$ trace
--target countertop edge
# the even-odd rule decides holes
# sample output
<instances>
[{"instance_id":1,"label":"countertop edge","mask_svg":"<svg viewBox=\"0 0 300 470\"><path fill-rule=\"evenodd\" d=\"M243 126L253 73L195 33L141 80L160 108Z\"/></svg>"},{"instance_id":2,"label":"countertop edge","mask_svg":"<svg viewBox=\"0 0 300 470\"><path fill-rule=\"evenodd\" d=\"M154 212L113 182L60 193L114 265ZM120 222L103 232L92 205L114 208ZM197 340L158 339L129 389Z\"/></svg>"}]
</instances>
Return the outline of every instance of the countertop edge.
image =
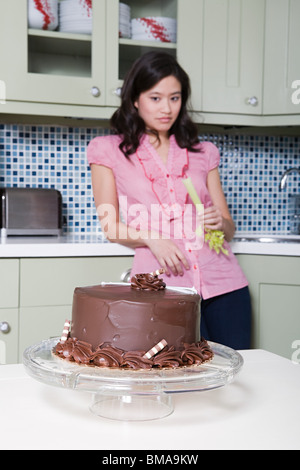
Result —
<instances>
[{"instance_id":1,"label":"countertop edge","mask_svg":"<svg viewBox=\"0 0 300 470\"><path fill-rule=\"evenodd\" d=\"M129 256L133 256L135 252L131 249L118 244L98 242L100 243L75 243L66 241L62 242L57 241L56 243L47 241L36 243L37 242L27 240L26 243L19 242L0 244L0 258L28 258L71 257L94 257Z\"/></svg>"},{"instance_id":2,"label":"countertop edge","mask_svg":"<svg viewBox=\"0 0 300 470\"><path fill-rule=\"evenodd\" d=\"M15 239L9 239L1 240L0 247L0 258L28 258L71 257L95 257L134 256L134 250L118 244L100 241L75 241L64 236L60 239L46 238L48 239L37 239L32 237L24 239L19 238ZM300 243L265 243L253 241L249 242L234 241L229 244L234 254L247 254L262 255L285 256L300 256Z\"/></svg>"}]
</instances>

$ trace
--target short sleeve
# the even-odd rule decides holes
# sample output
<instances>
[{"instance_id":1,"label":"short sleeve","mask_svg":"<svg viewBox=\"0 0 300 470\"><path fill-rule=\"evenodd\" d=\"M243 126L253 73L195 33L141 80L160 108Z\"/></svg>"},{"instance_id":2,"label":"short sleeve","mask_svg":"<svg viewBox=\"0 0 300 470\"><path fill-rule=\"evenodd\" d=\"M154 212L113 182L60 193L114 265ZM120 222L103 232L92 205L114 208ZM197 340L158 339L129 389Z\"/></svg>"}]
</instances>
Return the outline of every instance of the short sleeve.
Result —
<instances>
[{"instance_id":1,"label":"short sleeve","mask_svg":"<svg viewBox=\"0 0 300 470\"><path fill-rule=\"evenodd\" d=\"M87 151L87 158L90 165L93 164L103 165L107 167L112 169L114 166L114 160L116 155L116 151L114 150L114 146L111 137L113 136L104 136L100 137L96 137L88 144Z\"/></svg>"},{"instance_id":2,"label":"short sleeve","mask_svg":"<svg viewBox=\"0 0 300 470\"><path fill-rule=\"evenodd\" d=\"M208 159L208 171L210 171L219 166L220 162L220 154L219 150L213 143L209 142L204 142L203 145L205 145L205 152L207 153Z\"/></svg>"}]
</instances>

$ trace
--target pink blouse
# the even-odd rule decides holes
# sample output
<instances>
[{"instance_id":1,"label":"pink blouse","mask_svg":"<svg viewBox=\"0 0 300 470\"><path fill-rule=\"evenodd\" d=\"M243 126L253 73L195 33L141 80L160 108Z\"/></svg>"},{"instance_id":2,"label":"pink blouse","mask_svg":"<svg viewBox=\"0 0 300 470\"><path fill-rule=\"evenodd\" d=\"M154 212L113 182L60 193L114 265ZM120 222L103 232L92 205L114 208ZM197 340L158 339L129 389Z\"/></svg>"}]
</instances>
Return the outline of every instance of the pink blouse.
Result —
<instances>
[{"instance_id":1,"label":"pink blouse","mask_svg":"<svg viewBox=\"0 0 300 470\"><path fill-rule=\"evenodd\" d=\"M220 157L218 149L214 144L207 142L199 143L200 153L194 153L180 148L177 144L175 138L171 135L168 159L166 166L149 141L149 137L145 135L136 153L127 159L119 149L120 137L112 135L94 138L88 146L87 153L89 164L98 164L111 168L114 174L122 217L126 224L136 228L149 229L162 233L173 240L189 260L190 269L185 271L184 276L172 276L164 278L168 286L194 287L206 299L247 286L248 282L227 242L223 246L229 251L229 256L211 250L203 238L195 235L197 225L196 210L182 181L183 176L190 176L200 198L205 207L213 205L206 184L208 172L219 165ZM147 247L136 248L132 271L132 275L138 273L151 272L159 268L157 259Z\"/></svg>"}]
</instances>

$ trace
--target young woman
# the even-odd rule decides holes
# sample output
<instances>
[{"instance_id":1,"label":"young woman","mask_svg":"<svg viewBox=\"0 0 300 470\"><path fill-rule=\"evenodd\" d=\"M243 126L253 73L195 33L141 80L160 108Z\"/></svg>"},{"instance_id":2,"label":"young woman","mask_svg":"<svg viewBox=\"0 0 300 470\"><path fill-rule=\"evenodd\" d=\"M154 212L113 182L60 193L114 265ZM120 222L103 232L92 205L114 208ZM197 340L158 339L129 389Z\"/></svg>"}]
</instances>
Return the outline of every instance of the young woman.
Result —
<instances>
[{"instance_id":1,"label":"young woman","mask_svg":"<svg viewBox=\"0 0 300 470\"><path fill-rule=\"evenodd\" d=\"M90 142L87 153L91 169L94 198L103 231L108 239L135 249L135 256L131 274L150 272L164 267L167 286L195 287L202 297L201 312L201 335L207 339L238 349L250 348L251 308L247 281L228 245L234 234L235 228L223 193L218 170L220 157L218 149L210 142L199 143L197 129L188 114L187 105L190 95L189 77L172 56L164 53L151 52L138 59L125 79L122 90L121 105L111 119L113 135L97 137ZM225 246L229 255L212 251L197 230L198 226L223 231L226 239ZM202 213L197 213L183 182L184 177L190 177L204 206Z\"/></svg>"}]
</instances>

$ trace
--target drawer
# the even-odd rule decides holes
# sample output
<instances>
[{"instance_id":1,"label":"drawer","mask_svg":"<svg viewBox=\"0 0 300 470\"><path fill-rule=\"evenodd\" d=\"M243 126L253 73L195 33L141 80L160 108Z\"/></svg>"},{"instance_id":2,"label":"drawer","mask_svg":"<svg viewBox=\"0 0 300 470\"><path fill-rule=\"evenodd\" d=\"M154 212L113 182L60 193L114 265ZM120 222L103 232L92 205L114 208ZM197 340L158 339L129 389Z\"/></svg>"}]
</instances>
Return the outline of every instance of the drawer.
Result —
<instances>
[{"instance_id":1,"label":"drawer","mask_svg":"<svg viewBox=\"0 0 300 470\"><path fill-rule=\"evenodd\" d=\"M120 282L121 274L132 265L133 256L127 257L103 257L81 258L54 258L32 259L21 259L20 264L20 303L21 307L32 306L72 305L74 288L80 286L97 285L103 281L110 282Z\"/></svg>"},{"instance_id":2,"label":"drawer","mask_svg":"<svg viewBox=\"0 0 300 470\"><path fill-rule=\"evenodd\" d=\"M17 308L19 301L19 259L1 259L0 262L0 308Z\"/></svg>"},{"instance_id":3,"label":"drawer","mask_svg":"<svg viewBox=\"0 0 300 470\"><path fill-rule=\"evenodd\" d=\"M62 333L64 325L66 319L71 319L71 305L69 306L41 307L25 307L20 309L19 334L19 361L22 362L23 352L28 347L54 337L60 337Z\"/></svg>"},{"instance_id":4,"label":"drawer","mask_svg":"<svg viewBox=\"0 0 300 470\"><path fill-rule=\"evenodd\" d=\"M18 309L11 308L13 309L0 309L0 323L4 323L7 324L8 330L4 332L0 331L0 364L12 364L17 363L18 355L18 335L19 331L18 322Z\"/></svg>"}]
</instances>

